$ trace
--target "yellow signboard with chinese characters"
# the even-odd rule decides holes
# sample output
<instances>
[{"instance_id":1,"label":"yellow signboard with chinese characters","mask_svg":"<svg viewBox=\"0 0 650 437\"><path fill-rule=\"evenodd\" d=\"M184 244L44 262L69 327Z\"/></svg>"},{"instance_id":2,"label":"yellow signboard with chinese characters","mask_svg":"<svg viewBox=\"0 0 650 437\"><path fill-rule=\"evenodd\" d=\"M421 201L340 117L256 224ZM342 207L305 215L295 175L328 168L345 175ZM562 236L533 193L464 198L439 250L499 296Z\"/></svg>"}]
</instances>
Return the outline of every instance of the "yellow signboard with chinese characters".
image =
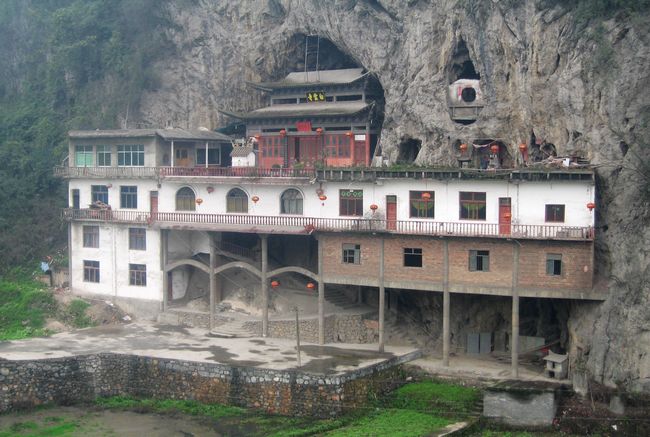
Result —
<instances>
[{"instance_id":1,"label":"yellow signboard with chinese characters","mask_svg":"<svg viewBox=\"0 0 650 437\"><path fill-rule=\"evenodd\" d=\"M308 102L322 102L326 101L326 96L324 92L309 92L306 94Z\"/></svg>"}]
</instances>

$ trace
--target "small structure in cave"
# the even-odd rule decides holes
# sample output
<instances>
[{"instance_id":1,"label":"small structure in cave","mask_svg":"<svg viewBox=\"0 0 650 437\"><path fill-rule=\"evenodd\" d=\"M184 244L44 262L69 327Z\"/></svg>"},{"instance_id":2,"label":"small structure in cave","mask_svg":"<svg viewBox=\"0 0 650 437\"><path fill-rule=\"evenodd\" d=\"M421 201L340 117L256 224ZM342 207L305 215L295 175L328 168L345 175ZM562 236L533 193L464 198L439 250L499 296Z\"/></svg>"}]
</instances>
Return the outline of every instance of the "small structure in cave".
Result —
<instances>
[{"instance_id":1,"label":"small structure in cave","mask_svg":"<svg viewBox=\"0 0 650 437\"><path fill-rule=\"evenodd\" d=\"M347 167L356 165L369 166L377 144L383 115L383 91L374 77L359 67L337 70L293 72L280 81L249 84L255 88L270 93L270 105L247 113L222 112L227 115L244 121L246 125L246 135L256 139L259 166L265 168L277 167L292 168L297 165L304 168L323 166Z\"/></svg>"},{"instance_id":2,"label":"small structure in cave","mask_svg":"<svg viewBox=\"0 0 650 437\"><path fill-rule=\"evenodd\" d=\"M463 124L469 124L474 122L478 117L480 112L484 105L484 101L483 96L478 79L459 79L450 85L448 91L448 103L450 111L450 115L453 121Z\"/></svg>"}]
</instances>

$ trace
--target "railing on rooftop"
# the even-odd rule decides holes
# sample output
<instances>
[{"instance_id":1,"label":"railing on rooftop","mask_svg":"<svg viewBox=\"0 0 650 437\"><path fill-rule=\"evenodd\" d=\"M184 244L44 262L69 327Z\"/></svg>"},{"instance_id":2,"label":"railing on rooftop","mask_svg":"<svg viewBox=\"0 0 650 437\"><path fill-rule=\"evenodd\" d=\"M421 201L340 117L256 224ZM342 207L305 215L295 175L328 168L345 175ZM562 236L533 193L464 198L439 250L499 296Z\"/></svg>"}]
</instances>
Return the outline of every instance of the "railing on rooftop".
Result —
<instances>
[{"instance_id":1,"label":"railing on rooftop","mask_svg":"<svg viewBox=\"0 0 650 437\"><path fill-rule=\"evenodd\" d=\"M532 239L549 240L578 240L587 241L593 239L593 227L585 227L549 225L529 225L513 224L509 226L492 223L458 222L444 222L409 220L392 220L359 218L320 218L300 216L268 216L241 214L204 214L189 212L160 212L154 213L137 211L84 209L65 209L63 215L66 220L91 221L105 221L127 223L138 223L151 225L155 223L164 224L196 225L203 228L207 225L221 225L225 228L232 228L234 231L257 227L257 232L264 232L263 226L275 233L303 233L308 234L315 231L334 232L382 232L413 235Z\"/></svg>"},{"instance_id":2,"label":"railing on rooftop","mask_svg":"<svg viewBox=\"0 0 650 437\"><path fill-rule=\"evenodd\" d=\"M408 169L390 168L267 168L245 167L77 167L58 166L54 168L54 176L68 178L153 178L157 179L179 177L231 177L255 179L260 178L316 178L322 181L373 181L380 179L499 179L543 181L548 180L593 180L593 171L589 169L564 169L566 170L525 168L519 169L497 169L433 168L412 168Z\"/></svg>"}]
</instances>

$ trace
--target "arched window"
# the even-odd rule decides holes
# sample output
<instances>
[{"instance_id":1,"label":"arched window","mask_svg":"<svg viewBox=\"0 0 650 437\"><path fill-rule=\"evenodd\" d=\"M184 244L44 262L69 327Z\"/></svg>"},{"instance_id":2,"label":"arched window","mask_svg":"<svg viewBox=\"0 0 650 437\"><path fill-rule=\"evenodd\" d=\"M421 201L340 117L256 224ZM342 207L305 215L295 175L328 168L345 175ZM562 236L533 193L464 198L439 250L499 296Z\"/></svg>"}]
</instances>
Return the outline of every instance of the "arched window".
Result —
<instances>
[{"instance_id":1,"label":"arched window","mask_svg":"<svg viewBox=\"0 0 650 437\"><path fill-rule=\"evenodd\" d=\"M301 193L296 189L288 189L282 193L281 198L281 214L303 214L303 198Z\"/></svg>"},{"instance_id":2,"label":"arched window","mask_svg":"<svg viewBox=\"0 0 650 437\"><path fill-rule=\"evenodd\" d=\"M233 188L228 192L227 197L227 213L248 213L248 197L246 193L242 190L238 188Z\"/></svg>"},{"instance_id":3,"label":"arched window","mask_svg":"<svg viewBox=\"0 0 650 437\"><path fill-rule=\"evenodd\" d=\"M195 193L191 188L187 187L183 187L177 191L176 196L176 211L195 211L196 204Z\"/></svg>"}]
</instances>

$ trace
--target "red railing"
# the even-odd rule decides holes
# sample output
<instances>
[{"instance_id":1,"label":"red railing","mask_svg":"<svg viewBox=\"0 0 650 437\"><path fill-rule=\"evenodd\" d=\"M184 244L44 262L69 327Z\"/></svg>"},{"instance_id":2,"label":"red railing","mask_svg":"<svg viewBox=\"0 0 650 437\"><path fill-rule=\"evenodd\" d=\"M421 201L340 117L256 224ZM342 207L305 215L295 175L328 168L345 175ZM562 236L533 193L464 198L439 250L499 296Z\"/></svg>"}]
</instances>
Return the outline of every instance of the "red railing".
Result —
<instances>
[{"instance_id":1,"label":"red railing","mask_svg":"<svg viewBox=\"0 0 650 437\"><path fill-rule=\"evenodd\" d=\"M381 231L399 234L446 236L538 239L576 240L593 240L593 227L537 225L511 225L508 233L502 224L490 223L460 222L445 222L402 220L391 221L360 218L320 218L300 216L266 216L242 214L202 214L190 212L160 212L154 213L135 211L118 211L87 209L64 209L64 218L68 220L95 221L104 221L151 224L155 222L204 225L261 226L272 228L274 232L282 232L283 228L288 232L300 231L306 233L317 231L339 232L343 231L358 232L366 232Z\"/></svg>"}]
</instances>

